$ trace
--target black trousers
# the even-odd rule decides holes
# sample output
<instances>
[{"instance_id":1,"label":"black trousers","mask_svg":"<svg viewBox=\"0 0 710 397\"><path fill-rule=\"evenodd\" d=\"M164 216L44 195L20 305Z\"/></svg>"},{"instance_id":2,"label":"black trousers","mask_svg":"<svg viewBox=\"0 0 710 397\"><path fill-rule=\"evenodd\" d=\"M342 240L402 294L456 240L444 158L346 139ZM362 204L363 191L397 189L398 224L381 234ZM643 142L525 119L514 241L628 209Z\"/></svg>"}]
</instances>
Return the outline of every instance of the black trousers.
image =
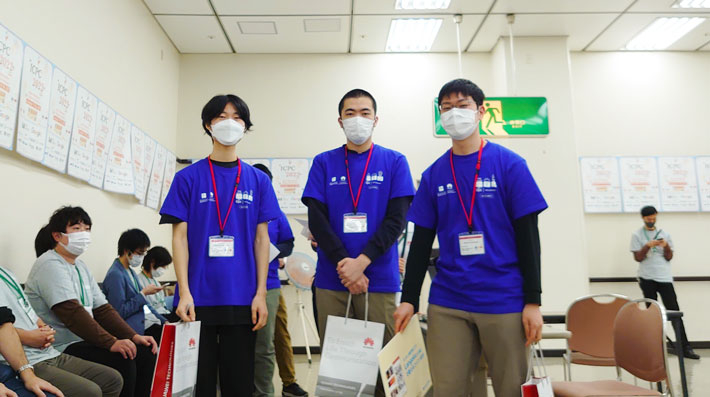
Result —
<instances>
[{"instance_id":1,"label":"black trousers","mask_svg":"<svg viewBox=\"0 0 710 397\"><path fill-rule=\"evenodd\" d=\"M196 397L216 397L217 374L219 373L221 396L228 397L251 397L254 389L254 367L256 332L252 331L252 325L201 325L196 392Z\"/></svg>"},{"instance_id":2,"label":"black trousers","mask_svg":"<svg viewBox=\"0 0 710 397\"><path fill-rule=\"evenodd\" d=\"M669 310L680 310L678 305L677 298L672 282L657 282L657 281L639 278L639 284L645 298L650 299L657 300L657 294L660 294L664 307ZM680 325L681 335L676 335L676 341L681 342L683 346L688 346L688 340L682 319L680 319Z\"/></svg>"},{"instance_id":3,"label":"black trousers","mask_svg":"<svg viewBox=\"0 0 710 397\"><path fill-rule=\"evenodd\" d=\"M82 341L70 345L65 349L64 353L89 361L105 365L116 370L122 375L124 382L120 397L149 397L156 357L152 352L149 347L142 345L137 345L137 355L134 360L126 359L119 353L114 353Z\"/></svg>"}]
</instances>

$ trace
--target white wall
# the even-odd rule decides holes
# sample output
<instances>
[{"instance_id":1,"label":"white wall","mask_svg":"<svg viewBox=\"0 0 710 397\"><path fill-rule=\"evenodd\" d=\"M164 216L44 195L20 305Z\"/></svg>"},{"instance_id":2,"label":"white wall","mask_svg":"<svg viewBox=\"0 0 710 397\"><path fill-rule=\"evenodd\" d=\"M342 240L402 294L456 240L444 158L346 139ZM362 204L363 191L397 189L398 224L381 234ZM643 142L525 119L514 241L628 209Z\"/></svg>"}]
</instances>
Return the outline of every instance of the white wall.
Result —
<instances>
[{"instance_id":1,"label":"white wall","mask_svg":"<svg viewBox=\"0 0 710 397\"><path fill-rule=\"evenodd\" d=\"M109 105L171 150L176 150L176 136L179 56L142 2L77 0L70 3L47 0L0 2L0 22ZM0 149L0 173L4 182L0 199L0 264L11 268L23 282L35 258L33 244L36 233L60 205L80 205L89 213L94 224L92 245L83 258L100 281L116 254L116 244L121 231L137 226L149 234L153 243L170 247L170 227L158 227L158 213L140 205L131 197L107 193L23 158L15 153Z\"/></svg>"}]
</instances>

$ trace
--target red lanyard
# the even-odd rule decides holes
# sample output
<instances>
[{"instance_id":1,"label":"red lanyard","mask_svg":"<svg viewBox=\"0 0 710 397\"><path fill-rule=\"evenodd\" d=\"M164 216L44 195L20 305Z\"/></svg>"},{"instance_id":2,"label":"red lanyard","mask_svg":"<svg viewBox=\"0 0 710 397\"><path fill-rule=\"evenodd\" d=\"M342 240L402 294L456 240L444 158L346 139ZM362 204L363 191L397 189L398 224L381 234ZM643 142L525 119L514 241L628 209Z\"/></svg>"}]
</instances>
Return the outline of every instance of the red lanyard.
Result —
<instances>
[{"instance_id":1,"label":"red lanyard","mask_svg":"<svg viewBox=\"0 0 710 397\"><path fill-rule=\"evenodd\" d=\"M469 228L469 232L473 232L473 211L476 194L477 185L477 181L479 174L481 163L481 159L484 143L482 138L481 143L478 153L478 157L476 167L475 175L474 177L472 197L470 207L470 213L466 210L464 202L457 182L456 177L453 160L453 149L450 150L450 161L451 169L457 193Z\"/></svg>"},{"instance_id":2,"label":"red lanyard","mask_svg":"<svg viewBox=\"0 0 710 397\"><path fill-rule=\"evenodd\" d=\"M344 146L345 152L345 162L347 178L354 209L354 213L357 214L357 209L362 189L365 179L374 147L375 145L373 144L370 149L366 162L365 166L356 197L353 193L350 176L348 157L348 152L347 145Z\"/></svg>"},{"instance_id":3,"label":"red lanyard","mask_svg":"<svg viewBox=\"0 0 710 397\"><path fill-rule=\"evenodd\" d=\"M215 199L217 209L218 219L220 231L220 236L223 236L225 227L233 205L235 200L236 194L240 181L242 168L241 167L241 161L237 158L238 166L238 171L235 184L233 195L224 220L224 223L222 222L217 189L213 168L212 162L209 155L207 159L210 167L211 176L213 184Z\"/></svg>"}]
</instances>

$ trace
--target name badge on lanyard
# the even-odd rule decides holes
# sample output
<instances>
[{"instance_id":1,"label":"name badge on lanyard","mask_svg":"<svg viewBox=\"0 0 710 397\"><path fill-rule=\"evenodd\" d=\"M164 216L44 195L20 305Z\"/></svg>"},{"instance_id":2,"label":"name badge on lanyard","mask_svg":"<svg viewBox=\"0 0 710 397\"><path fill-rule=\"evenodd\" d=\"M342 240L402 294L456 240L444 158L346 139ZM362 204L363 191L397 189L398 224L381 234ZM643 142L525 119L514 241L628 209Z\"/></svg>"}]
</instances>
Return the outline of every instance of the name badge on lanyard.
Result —
<instances>
[{"instance_id":1,"label":"name badge on lanyard","mask_svg":"<svg viewBox=\"0 0 710 397\"><path fill-rule=\"evenodd\" d=\"M0 277L15 293L18 302L23 311L28 317L33 324L37 324L38 317L31 306L20 286L5 270L0 268Z\"/></svg>"},{"instance_id":2,"label":"name badge on lanyard","mask_svg":"<svg viewBox=\"0 0 710 397\"><path fill-rule=\"evenodd\" d=\"M357 196L354 195L351 182L350 176L347 145L344 146L345 152L345 163L347 179L354 210L353 212L344 214L343 219L343 233L367 233L367 214L357 210L362 190L367 173L372 154L374 150L374 143L370 148L357 193Z\"/></svg>"},{"instance_id":3,"label":"name badge on lanyard","mask_svg":"<svg viewBox=\"0 0 710 397\"><path fill-rule=\"evenodd\" d=\"M75 288L78 287L80 294L80 301L82 305L89 315L93 318L93 310L92 303L89 299L89 294L85 290L83 280L78 265L75 264L74 267L78 276L79 282L78 286L75 285Z\"/></svg>"},{"instance_id":4,"label":"name badge on lanyard","mask_svg":"<svg viewBox=\"0 0 710 397\"><path fill-rule=\"evenodd\" d=\"M225 216L224 221L222 221L216 182L212 162L209 156L207 158L210 168L213 185L219 225L220 235L209 236L209 257L234 257L234 236L224 235L224 231L235 200L237 191L240 181L242 168L240 159L237 159L238 165L238 170L232 198Z\"/></svg>"},{"instance_id":5,"label":"name badge on lanyard","mask_svg":"<svg viewBox=\"0 0 710 397\"><path fill-rule=\"evenodd\" d=\"M460 253L461 256L480 255L485 254L484 236L482 232L472 232L470 233L460 233L458 237Z\"/></svg>"}]
</instances>

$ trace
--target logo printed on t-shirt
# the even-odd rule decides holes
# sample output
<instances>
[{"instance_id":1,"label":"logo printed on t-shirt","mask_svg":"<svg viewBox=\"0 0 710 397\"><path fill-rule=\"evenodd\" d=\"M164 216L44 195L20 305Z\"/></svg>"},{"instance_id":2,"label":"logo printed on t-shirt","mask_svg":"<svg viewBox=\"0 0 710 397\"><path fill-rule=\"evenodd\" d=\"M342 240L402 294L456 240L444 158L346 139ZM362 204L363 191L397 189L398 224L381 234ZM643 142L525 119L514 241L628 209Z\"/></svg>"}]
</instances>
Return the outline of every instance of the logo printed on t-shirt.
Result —
<instances>
[{"instance_id":1,"label":"logo printed on t-shirt","mask_svg":"<svg viewBox=\"0 0 710 397\"><path fill-rule=\"evenodd\" d=\"M239 206L239 208L248 208L253 202L253 190L248 190L250 191L244 190L245 191L239 190L238 190L235 196L235 201Z\"/></svg>"},{"instance_id":2,"label":"logo printed on t-shirt","mask_svg":"<svg viewBox=\"0 0 710 397\"><path fill-rule=\"evenodd\" d=\"M335 176L331 177L330 183L329 184L330 186L337 185L342 185L347 184L347 179L344 175L339 177Z\"/></svg>"},{"instance_id":3,"label":"logo printed on t-shirt","mask_svg":"<svg viewBox=\"0 0 710 397\"><path fill-rule=\"evenodd\" d=\"M215 201L213 192L209 192L209 200L208 198L208 194L207 192L203 192L201 193L200 194L200 201L198 202L202 203L209 202L207 201L213 202Z\"/></svg>"},{"instance_id":4,"label":"logo printed on t-shirt","mask_svg":"<svg viewBox=\"0 0 710 397\"><path fill-rule=\"evenodd\" d=\"M454 194L457 192L454 190L454 186L453 183L448 183L445 185L439 185L438 187L437 196L440 197L450 194Z\"/></svg>"},{"instance_id":5,"label":"logo printed on t-shirt","mask_svg":"<svg viewBox=\"0 0 710 397\"><path fill-rule=\"evenodd\" d=\"M495 174L491 174L491 177L479 178L476 184L477 189L477 193L481 194L480 198L490 198L494 197L494 193L497 193L497 189L498 185L495 176Z\"/></svg>"}]
</instances>

